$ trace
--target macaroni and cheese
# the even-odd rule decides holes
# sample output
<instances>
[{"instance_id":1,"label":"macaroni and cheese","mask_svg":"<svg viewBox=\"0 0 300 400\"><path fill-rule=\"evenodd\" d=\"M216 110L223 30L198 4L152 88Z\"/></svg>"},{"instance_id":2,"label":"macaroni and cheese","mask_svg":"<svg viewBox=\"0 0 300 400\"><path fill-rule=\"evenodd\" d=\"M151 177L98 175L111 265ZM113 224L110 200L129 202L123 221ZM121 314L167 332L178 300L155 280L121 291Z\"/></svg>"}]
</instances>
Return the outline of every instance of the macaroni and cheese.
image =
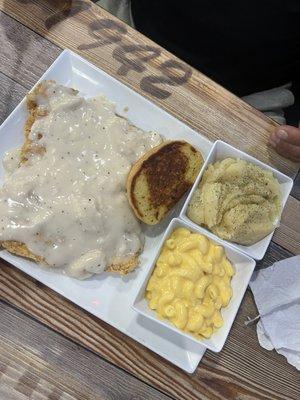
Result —
<instances>
[{"instance_id":1,"label":"macaroni and cheese","mask_svg":"<svg viewBox=\"0 0 300 400\"><path fill-rule=\"evenodd\" d=\"M174 230L170 237L164 244L151 277L146 288L146 298L151 309L155 310L159 318L167 319L179 329L192 334L199 338L208 338L219 328L223 325L223 319L221 313L221 308L227 306L232 296L231 279L235 272L233 267L227 258L223 248L200 234L191 232L185 228L181 227Z\"/></svg>"}]
</instances>

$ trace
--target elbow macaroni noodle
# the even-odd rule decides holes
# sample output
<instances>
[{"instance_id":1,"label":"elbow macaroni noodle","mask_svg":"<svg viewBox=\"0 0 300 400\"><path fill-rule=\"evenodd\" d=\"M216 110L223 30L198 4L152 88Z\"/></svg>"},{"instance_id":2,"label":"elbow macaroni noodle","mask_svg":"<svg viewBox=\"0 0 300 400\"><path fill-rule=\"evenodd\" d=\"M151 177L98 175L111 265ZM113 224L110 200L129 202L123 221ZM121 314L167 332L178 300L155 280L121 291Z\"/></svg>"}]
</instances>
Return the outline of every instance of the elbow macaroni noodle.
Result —
<instances>
[{"instance_id":1,"label":"elbow macaroni noodle","mask_svg":"<svg viewBox=\"0 0 300 400\"><path fill-rule=\"evenodd\" d=\"M223 319L221 313L221 308L227 306L232 296L231 279L235 272L231 264L228 260L222 246L217 245L201 234L191 232L185 228L177 228L166 241L159 256L154 270L146 288L146 298L151 309L155 310L159 318L168 320L178 328L195 336L200 339L209 337L219 328L223 325Z\"/></svg>"}]
</instances>

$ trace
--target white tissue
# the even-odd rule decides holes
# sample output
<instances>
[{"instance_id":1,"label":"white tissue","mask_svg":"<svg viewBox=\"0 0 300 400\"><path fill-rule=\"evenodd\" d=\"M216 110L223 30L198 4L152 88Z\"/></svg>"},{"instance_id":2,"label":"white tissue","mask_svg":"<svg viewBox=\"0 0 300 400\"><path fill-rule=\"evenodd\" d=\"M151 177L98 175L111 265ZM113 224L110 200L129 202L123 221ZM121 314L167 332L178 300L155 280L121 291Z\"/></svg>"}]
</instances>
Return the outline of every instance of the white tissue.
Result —
<instances>
[{"instance_id":1,"label":"white tissue","mask_svg":"<svg viewBox=\"0 0 300 400\"><path fill-rule=\"evenodd\" d=\"M266 349L269 350L273 350L274 348L274 347L269 337L264 329L264 328L261 321L258 321L257 326L257 330L258 340L261 346Z\"/></svg>"},{"instance_id":2,"label":"white tissue","mask_svg":"<svg viewBox=\"0 0 300 400\"><path fill-rule=\"evenodd\" d=\"M276 349L278 353L284 355L289 363L300 370L300 256L296 256L288 259L277 262L272 267L257 271L252 278L250 284L260 316L260 320L257 325L257 334L260 345L268 350Z\"/></svg>"}]
</instances>

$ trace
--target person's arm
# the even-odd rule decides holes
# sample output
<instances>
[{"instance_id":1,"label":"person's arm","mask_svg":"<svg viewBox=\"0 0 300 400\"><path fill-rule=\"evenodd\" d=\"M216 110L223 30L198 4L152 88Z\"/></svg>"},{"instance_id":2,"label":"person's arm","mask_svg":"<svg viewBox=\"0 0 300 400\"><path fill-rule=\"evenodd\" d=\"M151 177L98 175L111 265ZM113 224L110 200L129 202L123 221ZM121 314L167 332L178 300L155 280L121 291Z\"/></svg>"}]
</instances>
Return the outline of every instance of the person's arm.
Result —
<instances>
[{"instance_id":1,"label":"person's arm","mask_svg":"<svg viewBox=\"0 0 300 400\"><path fill-rule=\"evenodd\" d=\"M297 162L300 162L300 129L292 126L286 125L282 125L277 128L270 136L269 140L269 144L281 155L286 158L290 159Z\"/></svg>"}]
</instances>

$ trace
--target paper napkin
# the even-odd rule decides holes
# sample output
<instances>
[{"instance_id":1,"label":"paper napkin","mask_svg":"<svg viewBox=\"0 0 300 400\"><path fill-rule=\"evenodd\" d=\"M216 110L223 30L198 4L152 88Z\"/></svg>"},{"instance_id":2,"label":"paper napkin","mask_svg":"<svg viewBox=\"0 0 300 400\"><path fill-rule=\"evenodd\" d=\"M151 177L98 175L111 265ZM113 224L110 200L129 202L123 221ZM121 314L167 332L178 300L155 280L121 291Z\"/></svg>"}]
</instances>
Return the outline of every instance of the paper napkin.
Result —
<instances>
[{"instance_id":1,"label":"paper napkin","mask_svg":"<svg viewBox=\"0 0 300 400\"><path fill-rule=\"evenodd\" d=\"M275 263L270 267L255 272L250 282L250 284L259 313L260 319L257 325L257 334L260 345L268 350L276 349L278 353L284 355L289 363L300 370L300 256L296 256Z\"/></svg>"}]
</instances>

